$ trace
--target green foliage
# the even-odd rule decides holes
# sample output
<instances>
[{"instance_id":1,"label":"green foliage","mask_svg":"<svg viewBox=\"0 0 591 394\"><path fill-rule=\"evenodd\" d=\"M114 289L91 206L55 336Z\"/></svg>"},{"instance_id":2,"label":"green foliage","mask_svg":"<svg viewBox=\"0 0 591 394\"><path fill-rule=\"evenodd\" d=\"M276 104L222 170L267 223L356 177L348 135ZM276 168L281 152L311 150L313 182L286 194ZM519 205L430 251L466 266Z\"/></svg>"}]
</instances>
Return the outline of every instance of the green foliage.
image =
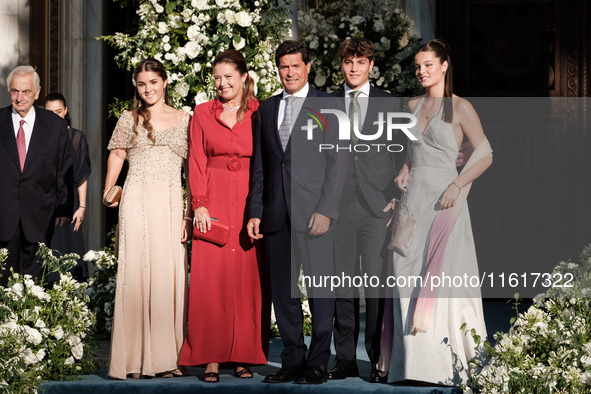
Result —
<instances>
[{"instance_id":1,"label":"green foliage","mask_svg":"<svg viewBox=\"0 0 591 394\"><path fill-rule=\"evenodd\" d=\"M259 99L267 98L280 88L276 73L273 55L276 46L284 39L290 25L285 7L280 7L278 0L167 0L140 0L137 7L138 25L136 34L117 33L99 38L120 50L114 61L122 68L132 70L137 63L146 58L153 57L163 62L168 71L169 93L172 106L189 110L195 105L216 97L211 73L211 63L216 54L230 48L240 50L246 58L250 76L254 79ZM120 100L111 105L110 115L121 114L127 102Z\"/></svg>"},{"instance_id":2,"label":"green foliage","mask_svg":"<svg viewBox=\"0 0 591 394\"><path fill-rule=\"evenodd\" d=\"M472 360L481 371L473 376L473 387L477 392L492 393L591 393L591 298L591 244L580 255L580 264L569 262L562 262L553 270L553 278L561 277L566 279L560 282L563 286L550 288L546 294L539 295L534 299L535 303L525 313L518 313L508 333L496 333L494 336L496 343L494 347L487 342L483 342L485 360ZM515 301L520 300L516 294Z\"/></svg>"},{"instance_id":3,"label":"green foliage","mask_svg":"<svg viewBox=\"0 0 591 394\"><path fill-rule=\"evenodd\" d=\"M67 380L81 374L95 373L96 367L90 350L94 344L94 339L91 334L95 322L94 315L88 309L89 298L86 292L87 284L75 281L68 271L72 268L72 261L78 259L77 255L54 256L55 252L40 243L39 254L45 273L38 284L30 275L11 274L7 288L0 287L0 388L0 392L35 392L44 380ZM60 279L49 290L41 286L50 272L60 272ZM0 250L0 262L6 258L7 250Z\"/></svg>"}]
</instances>

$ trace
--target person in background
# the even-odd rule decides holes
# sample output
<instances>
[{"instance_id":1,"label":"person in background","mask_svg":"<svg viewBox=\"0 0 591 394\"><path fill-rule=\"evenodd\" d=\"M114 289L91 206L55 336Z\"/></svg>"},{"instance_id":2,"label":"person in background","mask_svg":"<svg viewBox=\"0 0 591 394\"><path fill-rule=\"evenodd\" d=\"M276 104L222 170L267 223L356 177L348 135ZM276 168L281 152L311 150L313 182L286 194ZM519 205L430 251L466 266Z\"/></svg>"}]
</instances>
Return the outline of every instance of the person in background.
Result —
<instances>
[{"instance_id":1,"label":"person in background","mask_svg":"<svg viewBox=\"0 0 591 394\"><path fill-rule=\"evenodd\" d=\"M66 121L47 110L32 106L39 97L41 88L39 75L31 65L17 67L11 71L6 79L12 105L0 110L0 248L8 248L8 256L0 281L0 285L4 286L8 283L10 267L17 273L30 275L36 279L42 276L42 265L35 257L41 241L50 246L55 225L64 226L71 222L73 199L71 187L72 165L71 146Z\"/></svg>"},{"instance_id":2,"label":"person in background","mask_svg":"<svg viewBox=\"0 0 591 394\"><path fill-rule=\"evenodd\" d=\"M204 382L215 383L219 381L220 363L233 367L235 376L242 379L253 378L249 365L266 364L270 323L270 300L265 272L264 260L257 258L257 242L251 242L245 230L245 205L249 190L250 162L253 151L253 129L259 101L254 97L254 80L249 76L245 58L240 52L231 49L217 54L212 63L217 98L196 106L190 129L189 175L193 196L191 205L195 213L195 235L206 235L212 228L212 220L230 226L229 240L223 246L201 239L193 239L192 244L189 307L187 337L181 353L180 365L205 365Z\"/></svg>"},{"instance_id":3,"label":"person in background","mask_svg":"<svg viewBox=\"0 0 591 394\"><path fill-rule=\"evenodd\" d=\"M122 113L108 145L109 153L103 203L111 207L118 206L117 202L108 203L105 199L111 187L115 185L125 159L130 163L120 202L118 234L118 263L110 361L108 375L118 379L150 377L170 377L183 374L178 366L179 353L184 339L186 320L187 270L187 254L185 242L192 229L192 211L188 209L183 219L184 204L180 170L188 153L188 126L191 118L188 113L174 109L168 104L167 73L162 63L155 59L145 59L136 66L133 75L135 90L133 110ZM192 195L187 181L187 196Z\"/></svg>"},{"instance_id":4,"label":"person in background","mask_svg":"<svg viewBox=\"0 0 591 394\"><path fill-rule=\"evenodd\" d=\"M80 281L88 279L88 272L87 263L81 258L85 253L83 230L81 226L85 216L87 208L87 180L91 172L91 166L87 140L83 132L75 128L71 127L68 109L64 96L60 93L55 92L49 94L45 97L44 104L45 109L50 111L65 119L68 124L68 131L72 147L73 179L73 185L76 191L74 194L74 210L72 221L69 225L62 227L56 226L51 246L62 254L75 253L80 256L77 266L73 269L72 274L74 278Z\"/></svg>"}]
</instances>

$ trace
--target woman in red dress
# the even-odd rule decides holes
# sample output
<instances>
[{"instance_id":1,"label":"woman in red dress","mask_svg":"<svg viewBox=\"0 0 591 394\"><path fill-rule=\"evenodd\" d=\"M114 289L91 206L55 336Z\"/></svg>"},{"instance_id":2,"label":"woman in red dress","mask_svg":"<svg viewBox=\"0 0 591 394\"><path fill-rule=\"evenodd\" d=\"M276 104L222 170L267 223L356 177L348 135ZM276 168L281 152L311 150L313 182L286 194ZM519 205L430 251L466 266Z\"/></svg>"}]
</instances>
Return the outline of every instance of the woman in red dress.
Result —
<instances>
[{"instance_id":1,"label":"woman in red dress","mask_svg":"<svg viewBox=\"0 0 591 394\"><path fill-rule=\"evenodd\" d=\"M217 55L212 64L218 98L195 107L190 129L189 176L192 192L192 206L195 212L195 234L210 231L212 219L230 226L229 241L223 246L199 239L194 239L192 248L188 321L188 331L181 353L179 365L205 365L204 382L219 382L219 363L231 363L235 369L235 376L248 379L253 376L247 365L267 363L269 312L268 297L263 294L267 288L262 261L257 258L256 248L245 232L245 206L249 188L250 162L253 149L253 133L258 103L254 96L254 80L248 75L245 58L237 50L227 50Z\"/></svg>"}]
</instances>

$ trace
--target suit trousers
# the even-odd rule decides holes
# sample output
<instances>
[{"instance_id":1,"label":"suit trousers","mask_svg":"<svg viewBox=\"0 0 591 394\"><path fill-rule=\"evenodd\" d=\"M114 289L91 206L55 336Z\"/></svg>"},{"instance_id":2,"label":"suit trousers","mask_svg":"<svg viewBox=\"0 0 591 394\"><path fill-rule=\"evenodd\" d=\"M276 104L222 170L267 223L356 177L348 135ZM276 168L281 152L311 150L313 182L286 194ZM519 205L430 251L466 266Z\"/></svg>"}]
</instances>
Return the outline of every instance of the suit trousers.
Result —
<instances>
[{"instance_id":1,"label":"suit trousers","mask_svg":"<svg viewBox=\"0 0 591 394\"><path fill-rule=\"evenodd\" d=\"M306 347L303 336L303 318L302 309L298 294L297 281L302 263L305 276L316 277L332 274L332 264L327 263L333 261L333 245L334 235L332 231L317 237L310 237L306 232L292 232L288 221L285 226L277 232L265 234L267 255L269 264L272 296L275 314L281 338L284 348L281 354L282 365L286 367L305 366L327 366L330 356L330 349L334 311L334 298L331 292L323 288L308 288L308 294L315 297L309 297L309 303L312 316L312 335L310 347L306 358Z\"/></svg>"},{"instance_id":2,"label":"suit trousers","mask_svg":"<svg viewBox=\"0 0 591 394\"><path fill-rule=\"evenodd\" d=\"M41 278L43 268L36 255L40 245L36 242L32 243L27 240L24 234L21 221L19 224L12 238L8 241L0 241L0 248L8 248L8 256L5 262L5 269L0 278L0 285L6 286L10 275L10 268L13 268L14 272L22 274L28 274L35 278ZM46 246L50 246L50 239L45 240Z\"/></svg>"},{"instance_id":3,"label":"suit trousers","mask_svg":"<svg viewBox=\"0 0 591 394\"><path fill-rule=\"evenodd\" d=\"M380 285L385 284L386 266L388 259L388 252L387 247L389 230L386 226L389 217L375 217L361 194L358 190L345 211L341 212L339 221L336 227L335 238L335 276L351 277L367 275L367 283L363 283L366 305L365 347L371 363L376 363L379 358L385 289ZM334 338L337 360L355 361L359 332L359 299L358 290L351 281L351 286L345 286L336 289L336 305L334 331ZM379 285L375 287L370 285L369 278L374 277L379 277Z\"/></svg>"}]
</instances>

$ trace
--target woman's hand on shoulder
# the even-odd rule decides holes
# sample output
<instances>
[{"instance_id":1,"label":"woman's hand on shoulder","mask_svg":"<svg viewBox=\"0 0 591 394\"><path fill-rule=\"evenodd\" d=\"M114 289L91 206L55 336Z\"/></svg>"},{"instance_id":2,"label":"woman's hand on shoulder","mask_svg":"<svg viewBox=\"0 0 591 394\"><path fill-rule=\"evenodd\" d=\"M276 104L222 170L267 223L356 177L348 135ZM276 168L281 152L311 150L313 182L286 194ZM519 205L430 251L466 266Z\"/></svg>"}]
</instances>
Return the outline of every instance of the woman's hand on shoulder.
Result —
<instances>
[{"instance_id":1,"label":"woman's hand on shoulder","mask_svg":"<svg viewBox=\"0 0 591 394\"><path fill-rule=\"evenodd\" d=\"M477 112L469 101L460 97L454 96L453 103L454 117L458 116L458 122L463 132L471 143L473 148L475 148L479 145L481 141L485 139L485 135L479 118Z\"/></svg>"}]
</instances>

